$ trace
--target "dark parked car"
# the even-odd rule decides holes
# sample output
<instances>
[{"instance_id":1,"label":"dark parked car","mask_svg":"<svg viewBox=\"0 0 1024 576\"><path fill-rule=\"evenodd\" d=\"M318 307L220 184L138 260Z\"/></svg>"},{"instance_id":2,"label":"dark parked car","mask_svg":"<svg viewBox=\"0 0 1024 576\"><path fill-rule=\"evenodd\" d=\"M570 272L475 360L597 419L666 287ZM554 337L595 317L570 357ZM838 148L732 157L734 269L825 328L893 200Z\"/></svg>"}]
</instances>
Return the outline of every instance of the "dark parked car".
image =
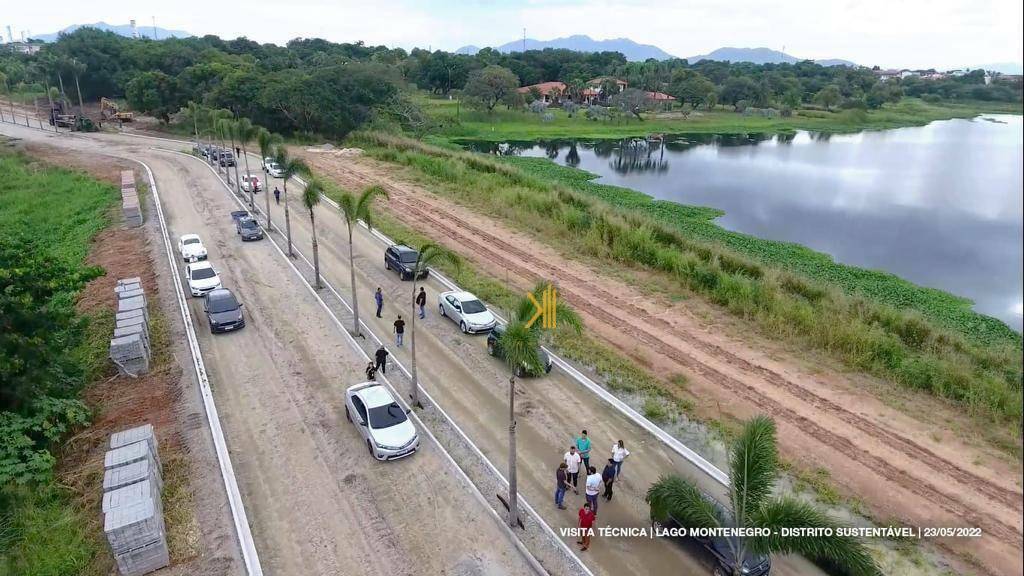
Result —
<instances>
[{"instance_id":1,"label":"dark parked car","mask_svg":"<svg viewBox=\"0 0 1024 576\"><path fill-rule=\"evenodd\" d=\"M402 280L412 280L414 268L419 255L417 251L405 245L394 245L386 249L384 257L384 263L387 270L394 270L398 272ZM419 275L418 279L425 279L428 275L428 270L422 270Z\"/></svg>"},{"instance_id":2,"label":"dark parked car","mask_svg":"<svg viewBox=\"0 0 1024 576\"><path fill-rule=\"evenodd\" d=\"M708 554L709 558L713 563L713 573L717 576L730 576L735 573L736 560L729 542L730 538L724 537L698 538L700 537L688 538L679 537L680 540L691 540L697 542ZM768 576L771 572L771 562L768 556L755 553L748 550L745 555L743 563L738 572L746 576ZM705 493L703 497L714 506L727 525L731 524L731 515L718 501ZM665 528L678 528L683 525L670 515L666 520L657 524ZM734 545L737 539L733 537Z\"/></svg>"},{"instance_id":3,"label":"dark parked car","mask_svg":"<svg viewBox=\"0 0 1024 576\"><path fill-rule=\"evenodd\" d=\"M504 355L500 343L500 338L504 334L505 326L499 323L488 333L487 344L488 353L492 356L503 359ZM549 355L542 348L537 351L544 369L543 374L549 373L552 368L552 362ZM532 370L528 370L525 366L516 371L518 376L528 376L535 377L543 375Z\"/></svg>"},{"instance_id":4,"label":"dark parked car","mask_svg":"<svg viewBox=\"0 0 1024 576\"><path fill-rule=\"evenodd\" d=\"M218 154L218 159L220 166L224 167L228 167L235 166L235 160L233 152L227 150L223 150Z\"/></svg>"},{"instance_id":5,"label":"dark parked car","mask_svg":"<svg viewBox=\"0 0 1024 576\"><path fill-rule=\"evenodd\" d=\"M251 218L251 215L248 210L237 210L230 213L232 220L237 224L240 219L247 218Z\"/></svg>"},{"instance_id":6,"label":"dark parked car","mask_svg":"<svg viewBox=\"0 0 1024 576\"><path fill-rule=\"evenodd\" d=\"M236 231L243 241L258 240L264 238L264 232L262 228L255 219L249 216L244 216L235 220L236 224Z\"/></svg>"},{"instance_id":7,"label":"dark parked car","mask_svg":"<svg viewBox=\"0 0 1024 576\"><path fill-rule=\"evenodd\" d=\"M204 310L212 333L232 331L244 328L245 322L242 307L231 291L223 288L219 288L208 292L204 301Z\"/></svg>"}]
</instances>

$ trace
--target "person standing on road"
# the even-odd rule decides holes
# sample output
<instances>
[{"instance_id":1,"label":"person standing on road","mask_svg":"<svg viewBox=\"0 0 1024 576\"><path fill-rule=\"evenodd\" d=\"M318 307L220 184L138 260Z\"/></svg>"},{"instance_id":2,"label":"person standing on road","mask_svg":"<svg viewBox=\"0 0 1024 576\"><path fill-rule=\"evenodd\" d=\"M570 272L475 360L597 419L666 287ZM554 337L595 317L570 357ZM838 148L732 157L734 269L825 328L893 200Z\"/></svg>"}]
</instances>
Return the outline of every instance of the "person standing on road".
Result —
<instances>
[{"instance_id":1,"label":"person standing on road","mask_svg":"<svg viewBox=\"0 0 1024 576\"><path fill-rule=\"evenodd\" d=\"M396 341L396 345L400 348L403 344L404 330L405 322L399 314L394 324L394 330Z\"/></svg>"},{"instance_id":2,"label":"person standing on road","mask_svg":"<svg viewBox=\"0 0 1024 576\"><path fill-rule=\"evenodd\" d=\"M604 490L603 497L608 501L612 500L613 492L613 485L616 478L616 467L613 459L609 458L607 463L604 468L601 475L604 483Z\"/></svg>"},{"instance_id":3,"label":"person standing on road","mask_svg":"<svg viewBox=\"0 0 1024 576\"><path fill-rule=\"evenodd\" d=\"M388 352L382 343L381 346L376 350L375 355L375 366L378 371L382 374L386 374L386 363L388 355Z\"/></svg>"},{"instance_id":4,"label":"person standing on road","mask_svg":"<svg viewBox=\"0 0 1024 576\"><path fill-rule=\"evenodd\" d=\"M591 541L591 537L593 533L593 525L596 518L596 511L592 509L590 503L585 503L583 507L579 510L579 527L581 530L581 539L576 542L581 546L580 551L586 551L589 547Z\"/></svg>"},{"instance_id":5,"label":"person standing on road","mask_svg":"<svg viewBox=\"0 0 1024 576\"><path fill-rule=\"evenodd\" d=\"M590 461L591 442L588 436L588 432L585 428L581 433L581 436L575 439L575 443L583 462L585 471L590 468Z\"/></svg>"},{"instance_id":6,"label":"person standing on road","mask_svg":"<svg viewBox=\"0 0 1024 576\"><path fill-rule=\"evenodd\" d=\"M602 481L602 476L597 471L595 467L589 467L587 470L588 474L586 478L585 491L586 500L591 506L593 511L596 513L598 508L598 495L600 491L600 485Z\"/></svg>"},{"instance_id":7,"label":"person standing on road","mask_svg":"<svg viewBox=\"0 0 1024 576\"><path fill-rule=\"evenodd\" d=\"M419 310L419 318L424 320L425 316L425 312L426 296L424 288L420 286L420 289L415 299L415 303Z\"/></svg>"},{"instance_id":8,"label":"person standing on road","mask_svg":"<svg viewBox=\"0 0 1024 576\"><path fill-rule=\"evenodd\" d=\"M615 478L619 479L621 475L621 471L624 460L631 454L625 447L621 438L617 443L613 444L611 461L612 460L615 466Z\"/></svg>"},{"instance_id":9,"label":"person standing on road","mask_svg":"<svg viewBox=\"0 0 1024 576\"><path fill-rule=\"evenodd\" d=\"M375 376L377 371L377 368L373 361L370 361L367 366L365 370L366 375L368 380L373 381L375 380Z\"/></svg>"},{"instance_id":10,"label":"person standing on road","mask_svg":"<svg viewBox=\"0 0 1024 576\"><path fill-rule=\"evenodd\" d=\"M564 496L566 492L571 486L568 481L567 470L567 464L563 461L559 465L556 471L555 505L562 510L567 509L564 505Z\"/></svg>"},{"instance_id":11,"label":"person standing on road","mask_svg":"<svg viewBox=\"0 0 1024 576\"><path fill-rule=\"evenodd\" d=\"M278 187L276 185L273 193L274 193L275 202L278 206L280 202L280 197L281 193Z\"/></svg>"},{"instance_id":12,"label":"person standing on road","mask_svg":"<svg viewBox=\"0 0 1024 576\"><path fill-rule=\"evenodd\" d=\"M381 287L377 287L374 296L375 301L376 305L376 317L381 318L382 316L382 311L384 300Z\"/></svg>"},{"instance_id":13,"label":"person standing on road","mask_svg":"<svg viewBox=\"0 0 1024 576\"><path fill-rule=\"evenodd\" d=\"M567 472L569 480L572 484L574 493L578 494L578 480L580 467L582 459L575 446L570 446L568 451L564 456L564 461L567 466Z\"/></svg>"}]
</instances>

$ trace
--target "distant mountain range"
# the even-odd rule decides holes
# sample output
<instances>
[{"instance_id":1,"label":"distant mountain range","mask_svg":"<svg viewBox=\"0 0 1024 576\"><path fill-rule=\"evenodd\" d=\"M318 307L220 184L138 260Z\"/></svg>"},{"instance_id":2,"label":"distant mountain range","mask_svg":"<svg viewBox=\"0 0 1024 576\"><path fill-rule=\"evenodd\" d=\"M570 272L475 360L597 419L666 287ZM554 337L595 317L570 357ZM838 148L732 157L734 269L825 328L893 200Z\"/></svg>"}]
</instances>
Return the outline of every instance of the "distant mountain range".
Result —
<instances>
[{"instance_id":1,"label":"distant mountain range","mask_svg":"<svg viewBox=\"0 0 1024 576\"><path fill-rule=\"evenodd\" d=\"M61 33L70 33L80 28L87 27L95 28L106 31L110 31L122 36L129 37L133 37L133 30L131 24L113 25L102 22L88 24L77 24L66 27L58 32L47 34L34 34L31 38L47 42L55 42ZM193 36L190 33L179 30L172 30L156 27L156 39L165 39L170 37L183 38ZM137 25L136 29L140 37L154 38L154 26Z\"/></svg>"},{"instance_id":2,"label":"distant mountain range","mask_svg":"<svg viewBox=\"0 0 1024 576\"><path fill-rule=\"evenodd\" d=\"M566 37L543 41L529 38L525 40L525 49L530 50L542 50L546 48L565 49L582 52L590 52L613 51L622 53L628 61L644 61L651 58L658 60L670 59L676 57L655 46L642 44L627 38L604 40L595 40L585 35L574 35ZM751 62L756 64L775 63L794 63L803 60L770 48L743 48L723 47L706 54L689 57L687 60L692 63L702 60L712 60L738 62ZM500 52L507 53L523 51L524 40L516 40L493 48ZM840 59L828 59L815 61L824 66L840 65L853 66L853 62ZM475 54L482 48L470 45L459 48L455 53L464 54Z\"/></svg>"},{"instance_id":3,"label":"distant mountain range","mask_svg":"<svg viewBox=\"0 0 1024 576\"><path fill-rule=\"evenodd\" d=\"M604 40L595 40L585 35L575 35L543 41L529 38L525 40L525 50L542 50L546 48L565 49L582 52L598 52L607 51L620 52L630 61L642 61L652 58L659 60L669 59L674 57L656 46L640 44L629 39L623 38ZM502 53L520 52L524 49L524 40L516 40L493 48ZM474 46L463 46L455 52L461 54L476 54L481 48Z\"/></svg>"}]
</instances>

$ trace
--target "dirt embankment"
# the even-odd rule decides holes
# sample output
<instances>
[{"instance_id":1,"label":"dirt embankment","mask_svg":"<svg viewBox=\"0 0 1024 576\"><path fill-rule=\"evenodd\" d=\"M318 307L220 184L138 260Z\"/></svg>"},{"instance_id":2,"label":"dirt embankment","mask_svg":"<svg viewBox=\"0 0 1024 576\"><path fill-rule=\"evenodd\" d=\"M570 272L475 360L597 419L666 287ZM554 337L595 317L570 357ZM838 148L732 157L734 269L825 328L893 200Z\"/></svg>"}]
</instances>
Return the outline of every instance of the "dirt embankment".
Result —
<instances>
[{"instance_id":1,"label":"dirt embankment","mask_svg":"<svg viewBox=\"0 0 1024 576\"><path fill-rule=\"evenodd\" d=\"M237 568L232 542L224 539L228 529L223 520L223 503L218 502L215 461L204 443L202 415L191 379L179 362L189 360L172 342L175 313L161 296L161 273L157 262L163 246L154 245L155 222L134 230L122 227L120 211L114 206L110 216L112 224L94 238L86 264L101 267L106 273L87 284L78 297L77 309L90 319L89 332L102 340L113 328L115 301L113 289L118 278L140 276L149 302L154 356L151 371L136 379L118 375L112 364L105 367L98 378L87 386L82 396L92 412L91 424L67 440L59 453L59 477L76 495L76 501L90 516L89 537L104 540L101 510L103 459L111 433L145 423L153 423L158 435L165 482L163 498L172 564L168 574L232 574ZM121 169L138 169L129 163L35 144L22 147L31 156L53 166L84 170L95 177L119 186ZM114 571L113 559L108 553L95 558L86 573L105 574Z\"/></svg>"},{"instance_id":2,"label":"dirt embankment","mask_svg":"<svg viewBox=\"0 0 1024 576\"><path fill-rule=\"evenodd\" d=\"M690 390L673 389L676 394L692 394L703 407L714 406L707 416L745 418L756 413L768 413L778 421L783 452L795 462L828 468L834 480L865 501L875 517L921 526L979 526L985 535L979 539L947 539L938 543L957 554L977 560L986 572L1019 575L1022 544L1022 503L1020 466L1000 459L960 437L953 411L924 398L937 414L950 414L949 422L943 425L899 411L879 400L858 378L827 367L808 369L806 361L780 351L778 347L745 333L726 334L700 320L686 305L666 301L577 260L568 260L553 248L395 176L393 168L366 158L342 158L320 154L303 154L316 169L352 190L371 184L384 184L391 196L387 209L402 221L465 255L479 268L525 289L539 278L555 281L563 297L581 312L590 331L663 379L678 372L690 376Z\"/></svg>"}]
</instances>

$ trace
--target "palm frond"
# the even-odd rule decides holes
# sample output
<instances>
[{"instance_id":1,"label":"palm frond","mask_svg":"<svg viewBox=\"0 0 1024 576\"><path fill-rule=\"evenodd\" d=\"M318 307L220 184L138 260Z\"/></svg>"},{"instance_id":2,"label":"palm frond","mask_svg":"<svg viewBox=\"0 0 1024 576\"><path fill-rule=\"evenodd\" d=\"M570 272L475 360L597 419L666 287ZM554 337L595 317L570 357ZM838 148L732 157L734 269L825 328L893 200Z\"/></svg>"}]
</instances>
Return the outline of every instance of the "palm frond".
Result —
<instances>
[{"instance_id":1,"label":"palm frond","mask_svg":"<svg viewBox=\"0 0 1024 576\"><path fill-rule=\"evenodd\" d=\"M774 420L765 416L760 416L748 421L733 447L730 459L731 487L730 495L737 525L744 526L750 513L759 509L766 498L770 496L778 470Z\"/></svg>"},{"instance_id":2,"label":"palm frond","mask_svg":"<svg viewBox=\"0 0 1024 576\"><path fill-rule=\"evenodd\" d=\"M371 208L374 200L378 197L389 199L388 191L379 185L373 185L365 189L359 196L355 206L356 219L362 219L372 230L373 224L373 217Z\"/></svg>"},{"instance_id":3,"label":"palm frond","mask_svg":"<svg viewBox=\"0 0 1024 576\"><path fill-rule=\"evenodd\" d=\"M527 327L523 321L516 321L506 325L500 337L498 343L501 348L504 359L514 373L522 369L529 373L538 374L543 373L544 366L539 354L540 345L538 332Z\"/></svg>"},{"instance_id":4,"label":"palm frond","mask_svg":"<svg viewBox=\"0 0 1024 576\"><path fill-rule=\"evenodd\" d=\"M812 559L828 562L844 569L846 573L857 576L880 576L881 572L867 548L856 538L835 535L834 530L842 525L811 504L790 498L781 498L764 504L750 516L751 526L771 529L774 535L769 537L748 539L748 545L752 550L762 553L797 553ZM833 535L799 536L783 537L779 531L783 528L833 528Z\"/></svg>"},{"instance_id":5,"label":"palm frond","mask_svg":"<svg viewBox=\"0 0 1024 576\"><path fill-rule=\"evenodd\" d=\"M302 194L302 200L304 205L308 210L312 211L314 207L320 203L321 198L324 188L321 182L317 179L314 178L309 181Z\"/></svg>"},{"instance_id":6,"label":"palm frond","mask_svg":"<svg viewBox=\"0 0 1024 576\"><path fill-rule=\"evenodd\" d=\"M432 243L426 243L419 248L419 255L415 267L415 275L429 267L436 262L444 262L449 264L457 269L461 267L461 259L457 254L438 244Z\"/></svg>"},{"instance_id":7,"label":"palm frond","mask_svg":"<svg viewBox=\"0 0 1024 576\"><path fill-rule=\"evenodd\" d=\"M648 489L645 499L650 506L652 520L664 521L670 516L685 527L702 528L723 527L723 521L714 505L706 499L694 483L676 475L664 475Z\"/></svg>"},{"instance_id":8,"label":"palm frond","mask_svg":"<svg viewBox=\"0 0 1024 576\"><path fill-rule=\"evenodd\" d=\"M582 332L583 325L582 320L577 312L560 298L556 298L555 310L556 330L568 329L578 335ZM532 317L536 311L533 301L524 296L518 299L513 316L526 320ZM547 281L541 281L535 285L531 292L535 299L540 302L545 291L551 288L557 288ZM540 323L536 322L530 327L538 330L542 327Z\"/></svg>"},{"instance_id":9,"label":"palm frond","mask_svg":"<svg viewBox=\"0 0 1024 576\"><path fill-rule=\"evenodd\" d=\"M357 201L353 194L345 190L337 199L337 203L340 211L346 221L351 224L356 221L356 207Z\"/></svg>"}]
</instances>

